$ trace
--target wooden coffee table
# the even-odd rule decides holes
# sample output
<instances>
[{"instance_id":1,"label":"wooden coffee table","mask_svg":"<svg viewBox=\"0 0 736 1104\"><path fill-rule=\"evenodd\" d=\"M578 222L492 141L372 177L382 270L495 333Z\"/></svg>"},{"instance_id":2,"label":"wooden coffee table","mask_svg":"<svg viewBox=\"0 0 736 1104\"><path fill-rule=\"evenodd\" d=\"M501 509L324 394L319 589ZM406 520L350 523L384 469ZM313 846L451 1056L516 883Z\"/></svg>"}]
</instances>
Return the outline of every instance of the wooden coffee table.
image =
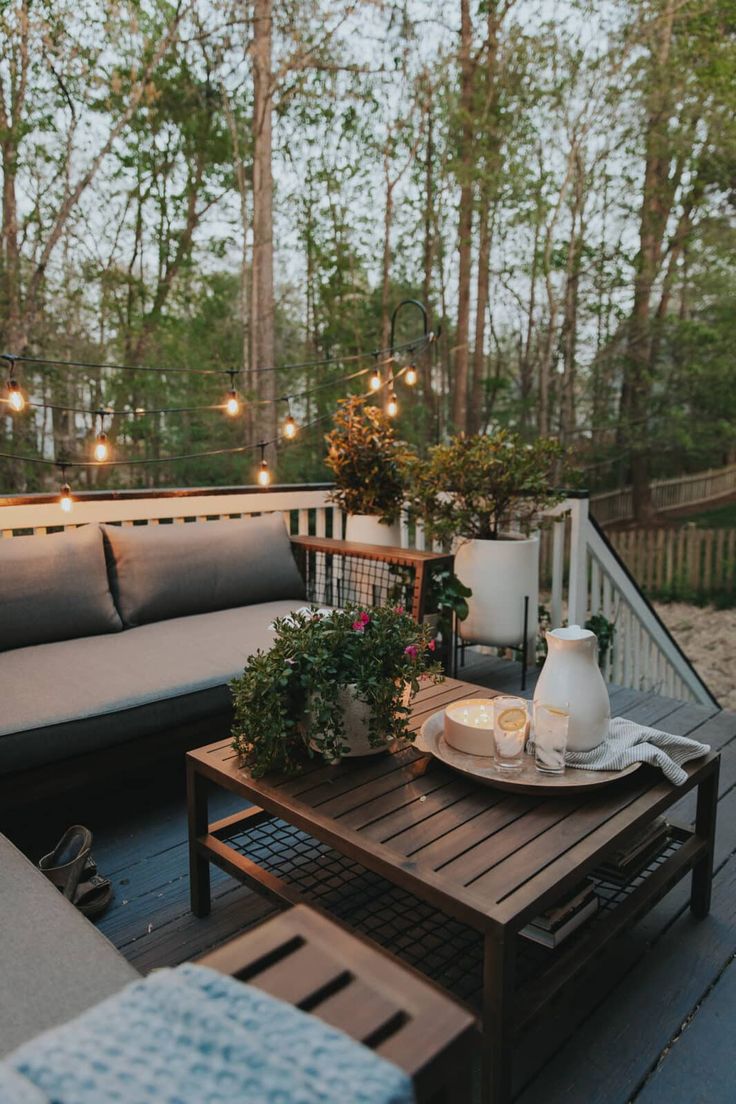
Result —
<instances>
[{"instance_id":1,"label":"wooden coffee table","mask_svg":"<svg viewBox=\"0 0 736 1104\"><path fill-rule=\"evenodd\" d=\"M648 910L688 872L692 871L691 911L700 918L709 912L720 757L713 753L687 767L688 781L676 789L648 766L600 791L568 797L517 796L476 783L412 748L362 759L347 760L335 768L310 762L301 776L253 780L241 767L228 741L221 741L187 754L192 909L197 916L207 915L210 907L209 863L213 862L234 876L253 883L291 905L315 898L226 840L278 818L476 932L483 940L480 1022L483 1037L484 1099L489 1104L506 1104L511 1094L511 1063L514 1039L608 942ZM521 927L591 873L607 857L694 787L698 787L696 829L673 825L671 844L636 883L602 904L597 916L522 978L517 963ZM489 695L489 691L454 679L422 690L414 702L412 724L415 729L435 711L460 698ZM255 804L251 808L214 823L208 823L207 782L213 782Z\"/></svg>"}]
</instances>

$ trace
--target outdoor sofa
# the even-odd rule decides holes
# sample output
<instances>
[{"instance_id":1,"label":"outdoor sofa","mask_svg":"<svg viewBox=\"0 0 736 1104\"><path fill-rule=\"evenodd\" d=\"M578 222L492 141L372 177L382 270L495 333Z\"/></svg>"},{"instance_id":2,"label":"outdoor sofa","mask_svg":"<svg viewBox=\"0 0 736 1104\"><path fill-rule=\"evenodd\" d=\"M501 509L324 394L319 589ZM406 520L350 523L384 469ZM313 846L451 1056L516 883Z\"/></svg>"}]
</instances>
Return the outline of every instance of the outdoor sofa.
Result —
<instances>
[{"instance_id":1,"label":"outdoor sofa","mask_svg":"<svg viewBox=\"0 0 736 1104\"><path fill-rule=\"evenodd\" d=\"M92 784L106 765L110 773L227 736L232 721L229 681L241 672L250 655L273 641L273 621L310 601L341 606L347 598L386 600L388 582L400 579L408 597L407 606L419 618L426 584L425 565L436 558L430 554L349 544L336 540L289 536L282 512L251 517L176 524L127 525L88 524L63 532L18 536L0 543L0 809L66 786Z\"/></svg>"}]
</instances>

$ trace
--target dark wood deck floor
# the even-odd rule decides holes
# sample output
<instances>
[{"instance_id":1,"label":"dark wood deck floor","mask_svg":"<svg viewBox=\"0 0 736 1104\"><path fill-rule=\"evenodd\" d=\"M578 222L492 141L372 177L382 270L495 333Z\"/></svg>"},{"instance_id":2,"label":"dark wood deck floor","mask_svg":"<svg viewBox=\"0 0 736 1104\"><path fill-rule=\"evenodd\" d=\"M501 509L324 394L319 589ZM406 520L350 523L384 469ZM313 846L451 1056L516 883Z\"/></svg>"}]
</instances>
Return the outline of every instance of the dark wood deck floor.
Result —
<instances>
[{"instance_id":1,"label":"dark wood deck floor","mask_svg":"<svg viewBox=\"0 0 736 1104\"><path fill-rule=\"evenodd\" d=\"M703 740L722 750L721 787L713 904L709 919L694 922L687 909L688 885L681 883L581 981L570 998L524 1042L518 1080L518 1100L525 1104L725 1104L736 1100L736 1080L732 1075L732 1042L736 1025L736 773L736 714L686 704L651 693L611 688L612 712ZM182 771L173 766L169 776L148 786L96 794L59 809L49 809L42 823L19 823L11 835L31 857L38 858L70 822L88 823L95 835L94 853L101 870L113 880L117 899L98 926L141 971L193 958L271 913L271 902L213 870L214 907L208 919L195 920L188 908L187 839ZM498 689L518 692L519 668L513 664L471 655L459 676ZM393 924L395 948L401 952L401 935L388 902L359 903L368 930L381 941L381 923ZM213 796L213 815L227 815L239 806L234 798L220 794ZM690 796L677 811L680 820L693 820L694 806ZM436 943L451 937L438 927L433 934ZM365 893L380 892L369 883Z\"/></svg>"}]
</instances>

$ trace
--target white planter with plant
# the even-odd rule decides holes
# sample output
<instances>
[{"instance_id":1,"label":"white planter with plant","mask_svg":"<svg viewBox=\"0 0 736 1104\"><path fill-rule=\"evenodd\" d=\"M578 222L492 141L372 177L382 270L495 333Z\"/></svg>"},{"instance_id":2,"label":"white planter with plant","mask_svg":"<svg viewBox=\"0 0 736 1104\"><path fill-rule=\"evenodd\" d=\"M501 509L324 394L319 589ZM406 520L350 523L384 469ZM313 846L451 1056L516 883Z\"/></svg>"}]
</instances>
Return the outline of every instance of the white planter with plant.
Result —
<instances>
[{"instance_id":1,"label":"white planter with plant","mask_svg":"<svg viewBox=\"0 0 736 1104\"><path fill-rule=\"evenodd\" d=\"M399 546L401 542L399 518L404 499L405 469L408 453L405 445L397 439L391 419L380 408L367 404L365 396L354 396L339 403L334 420L334 427L326 438L328 449L326 463L335 478L335 487L330 497L347 515L346 540L388 546Z\"/></svg>"},{"instance_id":2,"label":"white planter with plant","mask_svg":"<svg viewBox=\"0 0 736 1104\"><path fill-rule=\"evenodd\" d=\"M344 756L370 754L385 750L394 740L411 740L408 724L411 697L420 687L420 679L441 680L441 669L434 656L435 646L430 632L399 607L368 609L354 606L332 611L299 611L275 622L276 638L268 652L259 652L250 659L242 676L231 683L234 703L234 746L256 778L270 771L294 772L316 753L332 764Z\"/></svg>"},{"instance_id":3,"label":"white planter with plant","mask_svg":"<svg viewBox=\"0 0 736 1104\"><path fill-rule=\"evenodd\" d=\"M533 641L537 629L539 562L539 539L534 530L542 510L561 498L551 488L554 469L559 465L564 451L554 439L540 438L525 444L518 435L502 429L492 435L460 436L431 450L428 460L412 463L409 496L411 505L424 524L429 539L455 551L455 571L461 582L473 592L468 601L468 617L458 625L461 640L494 646L523 644L525 607L527 611L527 640Z\"/></svg>"}]
</instances>

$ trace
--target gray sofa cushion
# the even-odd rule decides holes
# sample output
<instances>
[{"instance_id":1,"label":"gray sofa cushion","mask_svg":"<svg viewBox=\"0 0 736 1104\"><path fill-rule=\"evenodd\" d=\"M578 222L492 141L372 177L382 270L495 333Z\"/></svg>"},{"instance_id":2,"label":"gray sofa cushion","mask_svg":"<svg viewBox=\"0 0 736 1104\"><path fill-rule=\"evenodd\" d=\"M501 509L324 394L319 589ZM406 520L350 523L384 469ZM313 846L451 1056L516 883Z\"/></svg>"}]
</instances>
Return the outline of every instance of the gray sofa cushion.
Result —
<instances>
[{"instance_id":1,"label":"gray sofa cushion","mask_svg":"<svg viewBox=\"0 0 736 1104\"><path fill-rule=\"evenodd\" d=\"M76 530L61 533L33 536L22 536L0 541L0 651L72 638L121 631L122 624L111 595L106 565L102 533L98 525L86 525Z\"/></svg>"},{"instance_id":2,"label":"gray sofa cushion","mask_svg":"<svg viewBox=\"0 0 736 1104\"><path fill-rule=\"evenodd\" d=\"M275 635L270 627L275 617L284 616L300 605L299 600L274 602L198 615L142 626L114 635L86 638L0 653L0 686L13 686L13 693L5 696L0 714L0 774L25 769L118 744L181 724L214 717L226 718L232 702L227 682L241 672L249 656L258 648L269 648ZM213 730L211 740L227 735L227 722L224 731Z\"/></svg>"},{"instance_id":3,"label":"gray sofa cushion","mask_svg":"<svg viewBox=\"0 0 736 1104\"><path fill-rule=\"evenodd\" d=\"M5 837L0 835L0 906L2 938L0 948L0 1055L6 1054L37 1034L64 1022L114 993L139 975L118 952Z\"/></svg>"},{"instance_id":4,"label":"gray sofa cushion","mask_svg":"<svg viewBox=\"0 0 736 1104\"><path fill-rule=\"evenodd\" d=\"M287 598L303 598L304 586L292 553L283 515L272 514L254 518L196 523L133 527L102 526L110 552L109 563L114 595L125 625L139 625L155 621Z\"/></svg>"}]
</instances>

